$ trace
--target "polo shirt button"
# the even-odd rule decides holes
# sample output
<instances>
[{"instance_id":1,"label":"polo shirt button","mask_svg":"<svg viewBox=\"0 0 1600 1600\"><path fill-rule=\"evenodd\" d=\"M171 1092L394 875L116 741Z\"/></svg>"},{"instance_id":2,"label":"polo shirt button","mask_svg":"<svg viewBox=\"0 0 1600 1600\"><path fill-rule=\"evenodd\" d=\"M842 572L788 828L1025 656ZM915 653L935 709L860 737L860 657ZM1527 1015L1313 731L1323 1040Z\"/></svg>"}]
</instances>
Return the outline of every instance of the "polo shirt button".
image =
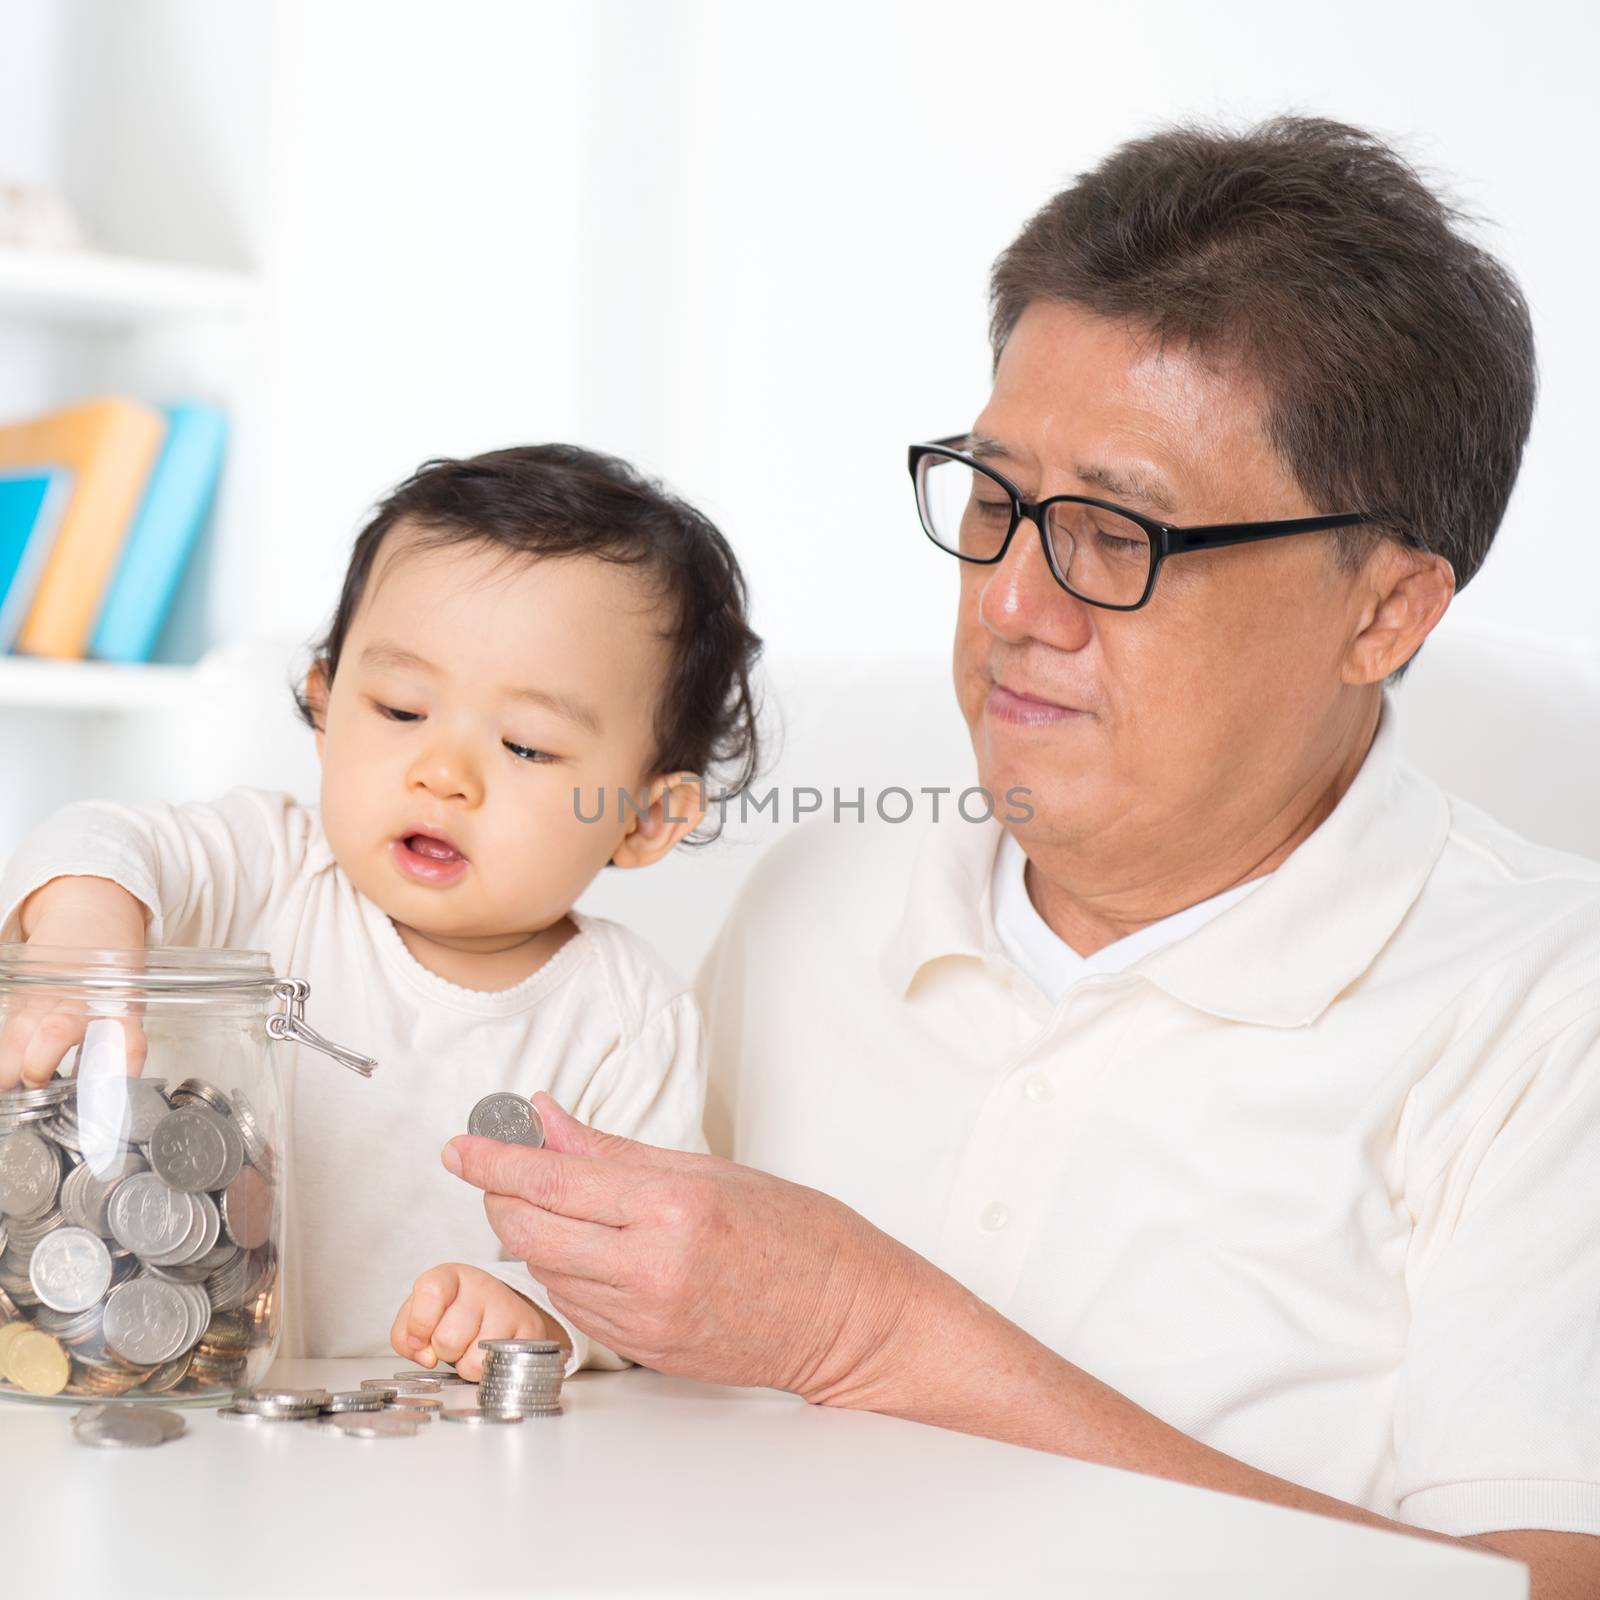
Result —
<instances>
[{"instance_id":1,"label":"polo shirt button","mask_svg":"<svg viewBox=\"0 0 1600 1600\"><path fill-rule=\"evenodd\" d=\"M982 1211L979 1218L980 1226L987 1231L994 1232L1003 1229L1010 1220L1009 1208L1003 1203L997 1201L989 1203Z\"/></svg>"},{"instance_id":2,"label":"polo shirt button","mask_svg":"<svg viewBox=\"0 0 1600 1600\"><path fill-rule=\"evenodd\" d=\"M1028 1099L1037 1104L1044 1104L1053 1100L1055 1096L1054 1086L1049 1079L1040 1074L1032 1074L1025 1082L1024 1091Z\"/></svg>"}]
</instances>

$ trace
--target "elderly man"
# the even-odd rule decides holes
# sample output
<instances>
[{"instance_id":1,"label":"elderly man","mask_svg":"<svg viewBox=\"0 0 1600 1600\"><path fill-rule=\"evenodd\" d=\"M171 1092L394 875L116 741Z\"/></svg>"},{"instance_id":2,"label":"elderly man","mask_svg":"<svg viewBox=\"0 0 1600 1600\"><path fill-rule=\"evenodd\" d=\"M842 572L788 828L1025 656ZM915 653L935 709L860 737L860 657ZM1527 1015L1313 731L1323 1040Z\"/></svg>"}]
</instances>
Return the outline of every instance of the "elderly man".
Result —
<instances>
[{"instance_id":1,"label":"elderly man","mask_svg":"<svg viewBox=\"0 0 1600 1600\"><path fill-rule=\"evenodd\" d=\"M1593 1595L1600 1573L1600 866L1531 846L1396 763L1392 684L1486 555L1514 481L1534 402L1532 339L1521 294L1399 159L1370 137L1337 124L1287 118L1238 137L1176 129L1127 145L1044 207L1000 258L993 281L994 389L967 433L911 451L922 531L960 563L953 674L985 789L1030 791L1032 815L898 827L811 825L767 855L702 972L722 1140L744 1164L653 1150L585 1130L545 1102L551 1148L534 1153L457 1140L445 1160L488 1193L489 1216L569 1316L618 1351L668 1371L791 1390L1354 1520L1464 1539L1528 1560L1538 1597Z\"/></svg>"}]
</instances>

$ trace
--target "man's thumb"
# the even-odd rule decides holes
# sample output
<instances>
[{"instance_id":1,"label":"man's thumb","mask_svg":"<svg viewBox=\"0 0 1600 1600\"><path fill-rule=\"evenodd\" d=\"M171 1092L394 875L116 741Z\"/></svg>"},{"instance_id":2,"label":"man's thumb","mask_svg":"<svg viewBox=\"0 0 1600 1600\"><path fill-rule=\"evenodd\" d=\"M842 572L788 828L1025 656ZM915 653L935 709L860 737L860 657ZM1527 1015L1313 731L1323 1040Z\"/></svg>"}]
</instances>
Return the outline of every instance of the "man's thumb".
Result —
<instances>
[{"instance_id":1,"label":"man's thumb","mask_svg":"<svg viewBox=\"0 0 1600 1600\"><path fill-rule=\"evenodd\" d=\"M570 1115L547 1092L539 1091L531 1098L543 1124L545 1135L545 1148L563 1154L628 1160L646 1165L672 1165L681 1154L594 1129Z\"/></svg>"},{"instance_id":2,"label":"man's thumb","mask_svg":"<svg viewBox=\"0 0 1600 1600\"><path fill-rule=\"evenodd\" d=\"M540 1091L533 1096L533 1103L543 1124L545 1148L564 1154L621 1156L628 1153L631 1141L595 1130L573 1117L547 1093Z\"/></svg>"}]
</instances>

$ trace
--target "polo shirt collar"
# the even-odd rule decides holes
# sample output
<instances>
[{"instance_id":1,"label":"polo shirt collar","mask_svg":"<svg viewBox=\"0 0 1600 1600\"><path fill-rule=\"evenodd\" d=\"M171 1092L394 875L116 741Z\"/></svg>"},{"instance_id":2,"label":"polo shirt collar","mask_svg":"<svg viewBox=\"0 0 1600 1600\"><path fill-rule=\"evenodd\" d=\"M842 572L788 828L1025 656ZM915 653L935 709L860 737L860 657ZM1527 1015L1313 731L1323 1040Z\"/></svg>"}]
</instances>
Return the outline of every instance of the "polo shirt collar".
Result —
<instances>
[{"instance_id":1,"label":"polo shirt collar","mask_svg":"<svg viewBox=\"0 0 1600 1600\"><path fill-rule=\"evenodd\" d=\"M1437 787L1398 762L1394 702L1386 691L1376 735L1363 765L1334 810L1255 892L1198 931L1145 957L1121 975L1146 979L1186 1005L1230 1021L1285 1027L1308 1025L1369 966L1417 898L1443 848L1450 825L1448 801ZM997 820L974 826L954 817L933 826L921 843L898 926L882 956L882 972L898 994L905 994L917 974L931 962L952 956L1006 962L994 930L990 897L994 861L1002 830Z\"/></svg>"}]
</instances>

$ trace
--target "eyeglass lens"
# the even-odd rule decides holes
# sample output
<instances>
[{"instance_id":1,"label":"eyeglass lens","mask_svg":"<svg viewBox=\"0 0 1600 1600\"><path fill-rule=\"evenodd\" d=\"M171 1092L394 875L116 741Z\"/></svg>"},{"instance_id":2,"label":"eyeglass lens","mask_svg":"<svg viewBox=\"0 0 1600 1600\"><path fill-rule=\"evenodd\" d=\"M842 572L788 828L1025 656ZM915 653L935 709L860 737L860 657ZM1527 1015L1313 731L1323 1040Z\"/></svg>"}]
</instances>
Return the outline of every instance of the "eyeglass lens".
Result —
<instances>
[{"instance_id":1,"label":"eyeglass lens","mask_svg":"<svg viewBox=\"0 0 1600 1600\"><path fill-rule=\"evenodd\" d=\"M1111 605L1134 605L1140 600L1149 579L1151 556L1150 537L1138 523L1100 507L1068 501L1051 506L1046 513L1046 535L1057 570L1072 591L1085 599ZM917 482L919 510L925 529L937 544L951 553L973 561L993 561L1011 528L1012 500L1000 482L956 459L929 455L919 462Z\"/></svg>"}]
</instances>

